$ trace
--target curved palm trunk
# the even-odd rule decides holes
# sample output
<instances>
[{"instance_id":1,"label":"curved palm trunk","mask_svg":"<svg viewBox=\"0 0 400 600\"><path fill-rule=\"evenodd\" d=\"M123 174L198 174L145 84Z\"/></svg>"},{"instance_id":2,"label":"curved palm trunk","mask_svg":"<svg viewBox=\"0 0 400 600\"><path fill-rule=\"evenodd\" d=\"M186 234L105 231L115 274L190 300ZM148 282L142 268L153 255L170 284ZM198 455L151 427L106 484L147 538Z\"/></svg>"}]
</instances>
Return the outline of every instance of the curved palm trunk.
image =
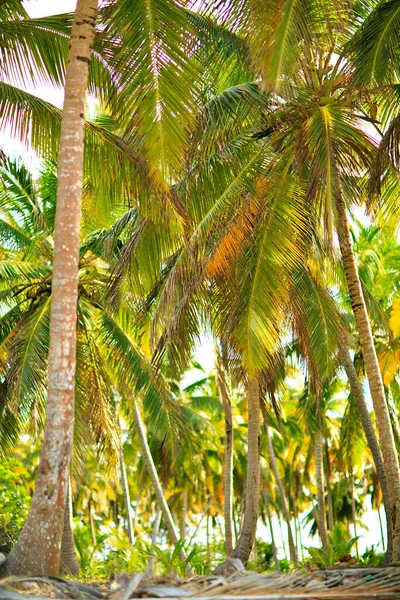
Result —
<instances>
[{"instance_id":1,"label":"curved palm trunk","mask_svg":"<svg viewBox=\"0 0 400 600\"><path fill-rule=\"evenodd\" d=\"M336 199L337 217L337 227L343 266L347 282L351 304L356 322L360 342L375 412L386 476L389 499L393 541L392 563L396 564L400 563L400 477L398 456L396 450L389 412L375 348L369 319L353 252L345 204L341 195Z\"/></svg>"},{"instance_id":2,"label":"curved palm trunk","mask_svg":"<svg viewBox=\"0 0 400 600\"><path fill-rule=\"evenodd\" d=\"M390 516L390 504L385 471L382 455L366 403L362 387L348 349L346 340L342 339L340 343L340 356L341 362L345 370L356 405L362 426L370 449L372 454L378 479L382 492L384 507L386 515L387 531L387 537L388 543L386 553L386 562L390 562L392 551L393 540L392 531L392 522Z\"/></svg>"},{"instance_id":3,"label":"curved palm trunk","mask_svg":"<svg viewBox=\"0 0 400 600\"><path fill-rule=\"evenodd\" d=\"M229 388L228 374L223 363L221 355L217 354L216 367L216 377L220 398L223 406L225 417L225 437L224 460L224 511L225 533L225 544L227 556L230 556L233 550L233 530L232 526L233 508L233 421L231 398Z\"/></svg>"},{"instance_id":4,"label":"curved palm trunk","mask_svg":"<svg viewBox=\"0 0 400 600\"><path fill-rule=\"evenodd\" d=\"M76 333L81 206L84 140L84 116L86 92L90 58L90 49L94 39L97 13L97 0L78 0L72 28L66 75L64 105L62 114L53 264L47 406L44 439L36 485L28 518L17 543L7 559L7 571L16 574L58 575L60 568L60 550L68 482L74 420L74 396L76 353Z\"/></svg>"},{"instance_id":5,"label":"curved palm trunk","mask_svg":"<svg viewBox=\"0 0 400 600\"><path fill-rule=\"evenodd\" d=\"M127 526L127 531L130 545L133 545L135 536L134 535L134 530L132 517L132 513L131 502L125 462L123 454L123 447L121 442L120 451L120 455L119 459L121 476L121 481L123 492L125 506Z\"/></svg>"},{"instance_id":6,"label":"curved palm trunk","mask_svg":"<svg viewBox=\"0 0 400 600\"><path fill-rule=\"evenodd\" d=\"M326 523L324 489L323 466L323 455L322 432L318 431L316 435L315 444L316 479L317 486L318 506L316 513L318 517L317 521L322 545L324 553L327 554L328 550L328 539Z\"/></svg>"},{"instance_id":7,"label":"curved palm trunk","mask_svg":"<svg viewBox=\"0 0 400 600\"><path fill-rule=\"evenodd\" d=\"M67 499L64 516L63 532L61 546L61 554L60 558L61 570L61 575L78 576L79 574L80 568L78 560L76 555L72 523L73 512L72 507L71 483L69 482L67 490Z\"/></svg>"},{"instance_id":8,"label":"curved palm trunk","mask_svg":"<svg viewBox=\"0 0 400 600\"><path fill-rule=\"evenodd\" d=\"M264 427L266 435L272 470L273 470L276 481L278 487L288 531L288 538L290 555L290 559L297 568L298 564L298 558L291 525L290 513L289 511L288 502L283 485L282 479L281 479L277 465L275 453L271 437L269 432L269 428L264 415Z\"/></svg>"},{"instance_id":9,"label":"curved palm trunk","mask_svg":"<svg viewBox=\"0 0 400 600\"><path fill-rule=\"evenodd\" d=\"M175 545L179 542L179 532L175 524L166 500L164 494L151 453L147 440L145 426L142 420L138 406L135 400L133 403L133 412L134 420L139 439L143 460L155 490L157 501L163 517L172 543ZM184 550L181 550L180 556L183 561L187 558Z\"/></svg>"},{"instance_id":10,"label":"curved palm trunk","mask_svg":"<svg viewBox=\"0 0 400 600\"><path fill-rule=\"evenodd\" d=\"M244 564L248 561L253 545L255 538L259 508L260 484L260 455L259 451L260 433L260 407L259 386L258 379L254 379L249 383L248 390L248 451L246 485L246 503L243 523L237 544L231 556L234 558L239 558Z\"/></svg>"}]
</instances>

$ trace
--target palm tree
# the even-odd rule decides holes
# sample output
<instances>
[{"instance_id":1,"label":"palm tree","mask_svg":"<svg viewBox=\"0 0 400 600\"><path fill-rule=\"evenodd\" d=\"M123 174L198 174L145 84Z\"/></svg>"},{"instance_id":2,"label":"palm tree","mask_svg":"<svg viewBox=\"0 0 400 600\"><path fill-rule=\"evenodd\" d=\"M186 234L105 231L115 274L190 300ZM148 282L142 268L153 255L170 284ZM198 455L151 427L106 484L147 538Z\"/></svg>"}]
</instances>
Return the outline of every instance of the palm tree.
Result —
<instances>
[{"instance_id":1,"label":"palm tree","mask_svg":"<svg viewBox=\"0 0 400 600\"><path fill-rule=\"evenodd\" d=\"M7 559L7 570L11 573L51 574L58 575L60 567L61 540L69 477L69 468L73 436L75 372L76 364L76 320L78 289L78 263L82 188L84 115L91 46L94 40L97 11L97 0L79 0L73 22L65 87L65 95L61 129L57 201L52 277L52 297L50 319L50 342L45 434L38 476L29 516L17 543Z\"/></svg>"}]
</instances>

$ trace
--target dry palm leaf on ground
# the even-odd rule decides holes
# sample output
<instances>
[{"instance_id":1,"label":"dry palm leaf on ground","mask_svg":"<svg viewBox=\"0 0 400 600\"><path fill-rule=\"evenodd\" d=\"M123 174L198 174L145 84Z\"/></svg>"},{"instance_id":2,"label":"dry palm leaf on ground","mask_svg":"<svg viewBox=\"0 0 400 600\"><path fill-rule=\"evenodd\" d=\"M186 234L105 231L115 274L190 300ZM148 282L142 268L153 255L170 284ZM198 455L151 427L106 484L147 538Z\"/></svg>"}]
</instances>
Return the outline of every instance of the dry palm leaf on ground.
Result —
<instances>
[{"instance_id":1,"label":"dry palm leaf on ground","mask_svg":"<svg viewBox=\"0 0 400 600\"><path fill-rule=\"evenodd\" d=\"M39 600L53 598L60 600L127 600L139 598L156 599L165 598L171 599L195 598L199 600L244 600L250 598L257 598L261 600L312 599L393 599L400 598L400 568L389 567L387 568L359 568L331 569L309 572L303 570L288 574L262 574L250 572L232 574L225 577L215 575L182 579L174 577L149 577L143 574L122 577L108 585L87 585L79 582L50 577L9 577L0 581L0 600L25 600L30 597Z\"/></svg>"}]
</instances>

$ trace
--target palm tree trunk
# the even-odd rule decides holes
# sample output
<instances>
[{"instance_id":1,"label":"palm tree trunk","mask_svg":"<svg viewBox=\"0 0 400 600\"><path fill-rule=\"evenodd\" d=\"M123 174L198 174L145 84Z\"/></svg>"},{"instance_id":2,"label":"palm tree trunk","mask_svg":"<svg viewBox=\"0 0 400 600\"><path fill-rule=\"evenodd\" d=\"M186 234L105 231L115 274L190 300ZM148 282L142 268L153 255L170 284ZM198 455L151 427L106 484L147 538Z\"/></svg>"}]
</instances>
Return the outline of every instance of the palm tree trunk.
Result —
<instances>
[{"instance_id":1,"label":"palm tree trunk","mask_svg":"<svg viewBox=\"0 0 400 600\"><path fill-rule=\"evenodd\" d=\"M36 484L29 515L18 541L8 557L6 568L9 573L29 575L59 575L61 542L69 476L69 469L73 435L74 417L74 398L76 355L76 332L80 229L84 141L84 115L91 46L94 40L97 11L97 0L78 0L72 28L65 83L64 107L62 113L53 263L48 386L44 439Z\"/></svg>"},{"instance_id":2,"label":"palm tree trunk","mask_svg":"<svg viewBox=\"0 0 400 600\"><path fill-rule=\"evenodd\" d=\"M262 495L264 500L270 532L274 564L275 564L275 570L280 573L280 567L278 558L277 551L273 529L271 513L269 499L264 479L261 474L261 485Z\"/></svg>"},{"instance_id":3,"label":"palm tree trunk","mask_svg":"<svg viewBox=\"0 0 400 600\"><path fill-rule=\"evenodd\" d=\"M123 452L123 447L121 441L119 463L120 463L121 481L123 492L126 515L127 531L130 545L134 545L134 533L130 495L125 462Z\"/></svg>"},{"instance_id":4,"label":"palm tree trunk","mask_svg":"<svg viewBox=\"0 0 400 600\"><path fill-rule=\"evenodd\" d=\"M145 426L142 420L137 403L133 400L133 412L134 420L139 439L143 460L155 490L157 501L162 513L172 544L176 545L179 540L179 533L175 524L164 494L151 453L147 440ZM183 561L187 558L184 550L181 550L180 556Z\"/></svg>"},{"instance_id":5,"label":"palm tree trunk","mask_svg":"<svg viewBox=\"0 0 400 600\"><path fill-rule=\"evenodd\" d=\"M78 560L76 555L72 523L73 512L72 505L71 482L69 481L67 492L67 500L65 510L63 528L63 533L61 545L61 554L60 558L61 570L61 575L78 576L79 574L80 568Z\"/></svg>"},{"instance_id":6,"label":"palm tree trunk","mask_svg":"<svg viewBox=\"0 0 400 600\"><path fill-rule=\"evenodd\" d=\"M391 560L392 565L400 563L400 476L398 456L396 450L391 423L378 361L376 353L369 319L353 252L344 199L339 195L336 200L337 218L337 227L343 266L347 282L350 299L356 323L371 394L374 406L385 470L389 499L393 541L393 550Z\"/></svg>"},{"instance_id":7,"label":"palm tree trunk","mask_svg":"<svg viewBox=\"0 0 400 600\"><path fill-rule=\"evenodd\" d=\"M283 485L282 479L281 479L277 465L275 453L266 418L264 413L264 427L266 435L271 465L279 491L283 510L285 518L287 524L290 559L297 568L298 564L298 558L292 530L291 526L291 522L287 499Z\"/></svg>"},{"instance_id":8,"label":"palm tree trunk","mask_svg":"<svg viewBox=\"0 0 400 600\"><path fill-rule=\"evenodd\" d=\"M246 565L252 549L255 537L258 517L260 489L260 455L259 451L260 433L260 408L259 385L258 379L254 379L249 383L248 390L248 451L246 485L246 503L243 524L237 544L231 556L234 558L238 558Z\"/></svg>"},{"instance_id":9,"label":"palm tree trunk","mask_svg":"<svg viewBox=\"0 0 400 600\"><path fill-rule=\"evenodd\" d=\"M318 516L318 526L323 549L324 553L327 554L328 550L328 539L326 523L324 488L323 467L322 444L322 431L316 432L315 447L316 479L317 486L318 506L317 514Z\"/></svg>"},{"instance_id":10,"label":"palm tree trunk","mask_svg":"<svg viewBox=\"0 0 400 600\"><path fill-rule=\"evenodd\" d=\"M390 562L391 558L393 541L392 530L392 522L390 516L390 503L386 477L385 469L381 452L372 422L369 414L362 387L348 349L347 342L343 337L340 343L340 356L341 362L345 370L357 408L359 417L370 449L372 454L378 479L382 492L384 506L386 515L387 531L387 538L386 563Z\"/></svg>"},{"instance_id":11,"label":"palm tree trunk","mask_svg":"<svg viewBox=\"0 0 400 600\"><path fill-rule=\"evenodd\" d=\"M226 555L230 556L233 550L233 531L232 527L233 505L233 419L231 398L229 388L228 374L221 356L217 352L216 369L216 377L219 393L225 416L225 437L224 460L224 509L225 531L225 539Z\"/></svg>"}]
</instances>

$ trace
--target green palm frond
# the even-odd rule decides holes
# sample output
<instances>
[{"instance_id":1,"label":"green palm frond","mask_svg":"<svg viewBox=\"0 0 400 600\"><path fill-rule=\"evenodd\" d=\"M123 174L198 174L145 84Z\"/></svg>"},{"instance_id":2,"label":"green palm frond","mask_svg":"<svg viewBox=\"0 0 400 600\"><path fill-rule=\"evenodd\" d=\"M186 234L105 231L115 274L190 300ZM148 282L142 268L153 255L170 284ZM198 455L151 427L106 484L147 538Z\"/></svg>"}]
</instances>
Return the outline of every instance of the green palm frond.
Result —
<instances>
[{"instance_id":1,"label":"green palm frond","mask_svg":"<svg viewBox=\"0 0 400 600\"><path fill-rule=\"evenodd\" d=\"M107 364L110 376L129 406L129 395L140 395L146 412L154 428L160 436L167 436L173 438L179 430L181 425L181 418L178 405L171 395L166 384L161 375L157 374L147 358L130 336L121 323L104 310L99 314L98 338L101 342L101 352Z\"/></svg>"},{"instance_id":2,"label":"green palm frond","mask_svg":"<svg viewBox=\"0 0 400 600\"><path fill-rule=\"evenodd\" d=\"M294 277L294 284L291 294L291 309L294 320L294 328L302 348L302 354L305 360L309 361L310 370L314 376L314 380L331 376L335 365L334 359L342 326L340 315L333 299L326 290L326 283L313 276L308 269L302 268Z\"/></svg>"},{"instance_id":3,"label":"green palm frond","mask_svg":"<svg viewBox=\"0 0 400 600\"><path fill-rule=\"evenodd\" d=\"M169 181L173 173L180 170L189 126L194 121L195 107L195 89L199 74L193 59L193 33L185 12L175 0L143 0L133 3L128 0L120 0L109 4L109 19L107 25L107 36L121 40L117 53L117 69L120 73L117 114L125 133L128 138L134 133L140 142L141 154L148 159L152 172L164 181Z\"/></svg>"},{"instance_id":4,"label":"green palm frond","mask_svg":"<svg viewBox=\"0 0 400 600\"><path fill-rule=\"evenodd\" d=\"M26 312L19 321L14 331L7 348L8 365L5 374L8 384L7 392L9 409L25 423L31 421L31 425L36 431L43 426L47 379L47 361L49 337L50 305L50 297L48 296L41 300L34 309Z\"/></svg>"},{"instance_id":5,"label":"green palm frond","mask_svg":"<svg viewBox=\"0 0 400 600\"><path fill-rule=\"evenodd\" d=\"M396 81L400 72L400 65L398 59L398 33L400 26L400 4L399 0L380 1L366 19L349 44L347 49L355 66L355 82L375 82L379 84L387 80Z\"/></svg>"}]
</instances>

